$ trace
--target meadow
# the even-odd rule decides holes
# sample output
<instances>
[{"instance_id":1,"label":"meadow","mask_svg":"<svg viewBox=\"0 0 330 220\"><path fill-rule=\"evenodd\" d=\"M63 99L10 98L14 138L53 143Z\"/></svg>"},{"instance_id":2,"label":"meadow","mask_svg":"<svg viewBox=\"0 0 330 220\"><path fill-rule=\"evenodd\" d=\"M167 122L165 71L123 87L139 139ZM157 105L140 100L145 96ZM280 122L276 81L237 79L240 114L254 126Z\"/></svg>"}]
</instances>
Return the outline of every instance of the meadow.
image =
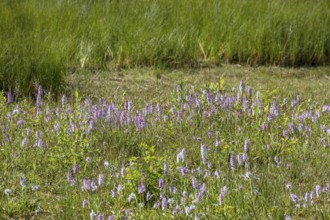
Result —
<instances>
[{"instance_id":1,"label":"meadow","mask_svg":"<svg viewBox=\"0 0 330 220\"><path fill-rule=\"evenodd\" d=\"M159 75L148 69L127 71L111 75L107 73L91 74L77 74L66 79L67 83L74 85L77 89L73 96L63 95L59 101L54 101L47 91L39 87L36 99L12 100L10 94L2 95L0 105L1 136L0 173L0 219L7 219L310 219L328 219L330 211L329 149L330 137L329 73L321 75L329 68L305 69L254 68L226 66L222 68L188 73L174 70Z\"/></svg>"},{"instance_id":2,"label":"meadow","mask_svg":"<svg viewBox=\"0 0 330 220\"><path fill-rule=\"evenodd\" d=\"M18 1L4 0L0 2L0 123L0 219L259 219L330 219L330 93L329 42L330 30L329 1L292 1L274 0L269 2L260 0L243 1L189 0L176 1L166 0L110 0L55 0L44 1L28 0Z\"/></svg>"}]
</instances>

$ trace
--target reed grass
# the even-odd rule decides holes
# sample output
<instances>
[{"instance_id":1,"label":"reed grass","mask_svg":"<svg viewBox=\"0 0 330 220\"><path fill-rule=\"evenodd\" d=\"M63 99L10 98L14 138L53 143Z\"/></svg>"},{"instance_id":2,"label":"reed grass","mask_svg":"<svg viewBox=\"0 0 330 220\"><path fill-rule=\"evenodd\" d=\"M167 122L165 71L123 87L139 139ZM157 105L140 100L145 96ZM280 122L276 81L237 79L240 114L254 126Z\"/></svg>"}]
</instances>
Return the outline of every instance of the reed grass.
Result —
<instances>
[{"instance_id":1,"label":"reed grass","mask_svg":"<svg viewBox=\"0 0 330 220\"><path fill-rule=\"evenodd\" d=\"M329 1L321 0L316 2L306 1L287 1L281 0L267 1L257 0L249 1L185 0L179 1L159 0L107 1L103 0L91 1L84 0L68 1L51 0L42 2L34 0L14 1L5 0L0 2L0 44L0 60L1 68L0 75L1 89L14 90L18 93L31 93L32 84L41 84L50 90L58 90L62 84L60 78L68 69L85 68L99 68L103 69L142 66L179 67L186 66L199 67L205 65L218 65L222 63L237 63L255 65L288 65L292 66L329 64L330 6Z\"/></svg>"}]
</instances>

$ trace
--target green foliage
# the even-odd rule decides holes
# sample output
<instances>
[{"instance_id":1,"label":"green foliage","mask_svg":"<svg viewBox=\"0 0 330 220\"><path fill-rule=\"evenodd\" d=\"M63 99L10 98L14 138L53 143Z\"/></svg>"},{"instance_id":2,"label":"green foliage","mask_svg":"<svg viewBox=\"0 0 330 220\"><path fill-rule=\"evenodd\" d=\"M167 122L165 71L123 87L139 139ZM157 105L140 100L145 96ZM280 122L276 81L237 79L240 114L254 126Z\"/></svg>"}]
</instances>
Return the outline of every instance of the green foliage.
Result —
<instances>
[{"instance_id":1,"label":"green foliage","mask_svg":"<svg viewBox=\"0 0 330 220\"><path fill-rule=\"evenodd\" d=\"M73 71L80 68L113 68L143 66L175 67L188 66L198 67L207 64L234 63L289 65L321 65L329 63L329 1L320 1L316 3L308 1L289 1L278 0L267 2L261 0L245 1L214 0L210 1L202 0L198 1L186 0L178 2L165 0L124 2L120 1L56 1L26 1L1 1L0 8L2 18L0 22L0 89L7 91L12 90L17 96L35 93L38 84L57 95L61 89L63 73L68 70Z\"/></svg>"},{"instance_id":2,"label":"green foliage","mask_svg":"<svg viewBox=\"0 0 330 220\"><path fill-rule=\"evenodd\" d=\"M144 183L148 184L145 186L150 193L155 194L158 187L158 180L162 177L164 172L163 168L165 161L166 161L164 157L156 155L156 150L155 146L150 146L145 143L141 143L139 146L139 150L141 153L138 158L134 156L129 159L129 165L126 169L127 173L126 179L129 180L128 184L130 191L136 191L138 184Z\"/></svg>"}]
</instances>

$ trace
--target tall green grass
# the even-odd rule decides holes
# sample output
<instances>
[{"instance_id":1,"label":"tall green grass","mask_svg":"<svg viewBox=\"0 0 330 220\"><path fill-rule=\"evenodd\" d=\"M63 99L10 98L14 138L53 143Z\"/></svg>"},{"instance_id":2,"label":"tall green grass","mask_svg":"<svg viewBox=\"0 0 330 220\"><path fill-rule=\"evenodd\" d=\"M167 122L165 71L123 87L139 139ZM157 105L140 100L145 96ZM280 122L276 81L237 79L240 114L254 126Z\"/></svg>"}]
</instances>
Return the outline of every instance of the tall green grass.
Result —
<instances>
[{"instance_id":1,"label":"tall green grass","mask_svg":"<svg viewBox=\"0 0 330 220\"><path fill-rule=\"evenodd\" d=\"M330 1L293 1L275 0L271 1L253 0L248 1L216 0L184 0L180 1L162 0L149 0L115 1L98 0L92 1L82 0L68 1L60 0L38 1L34 0L14 1L5 0L0 2L0 39L1 89L10 89L15 86L17 91L23 92L30 91L31 79L34 83L51 82L55 74L57 79L67 68L97 68L151 66L175 67L182 66L200 66L201 64L244 63L255 65L265 64L280 65L320 65L329 64L330 37ZM13 77L20 80L25 85L17 85L7 81ZM61 84L56 80L51 87L54 91ZM45 83L44 87L51 84Z\"/></svg>"}]
</instances>

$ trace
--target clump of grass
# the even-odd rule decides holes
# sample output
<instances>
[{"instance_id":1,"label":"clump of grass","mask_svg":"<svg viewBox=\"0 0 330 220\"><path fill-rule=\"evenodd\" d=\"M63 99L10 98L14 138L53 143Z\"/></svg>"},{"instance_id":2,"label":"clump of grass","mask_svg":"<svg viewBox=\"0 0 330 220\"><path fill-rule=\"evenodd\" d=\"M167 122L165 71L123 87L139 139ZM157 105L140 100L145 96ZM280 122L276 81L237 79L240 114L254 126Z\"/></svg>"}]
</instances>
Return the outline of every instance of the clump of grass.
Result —
<instances>
[{"instance_id":1,"label":"clump of grass","mask_svg":"<svg viewBox=\"0 0 330 220\"><path fill-rule=\"evenodd\" d=\"M38 23L39 15L35 13L27 6L28 2L22 3L2 2L1 13L3 17L0 27L2 33L1 37L0 66L0 89L4 91L11 91L16 97L32 95L36 95L37 86L42 85L48 91L57 97L63 86L63 79L66 69L62 55L59 50L53 42L49 40L45 30Z\"/></svg>"},{"instance_id":2,"label":"clump of grass","mask_svg":"<svg viewBox=\"0 0 330 220\"><path fill-rule=\"evenodd\" d=\"M43 85L46 90L57 96L61 91L64 85L64 80L65 68L59 58L45 47L39 46L36 48L32 48L37 45L28 45L16 45L15 48L9 48L12 49L2 56L0 67L0 89L6 91L12 92L15 96L19 97L23 96L36 95L37 85Z\"/></svg>"}]
</instances>

